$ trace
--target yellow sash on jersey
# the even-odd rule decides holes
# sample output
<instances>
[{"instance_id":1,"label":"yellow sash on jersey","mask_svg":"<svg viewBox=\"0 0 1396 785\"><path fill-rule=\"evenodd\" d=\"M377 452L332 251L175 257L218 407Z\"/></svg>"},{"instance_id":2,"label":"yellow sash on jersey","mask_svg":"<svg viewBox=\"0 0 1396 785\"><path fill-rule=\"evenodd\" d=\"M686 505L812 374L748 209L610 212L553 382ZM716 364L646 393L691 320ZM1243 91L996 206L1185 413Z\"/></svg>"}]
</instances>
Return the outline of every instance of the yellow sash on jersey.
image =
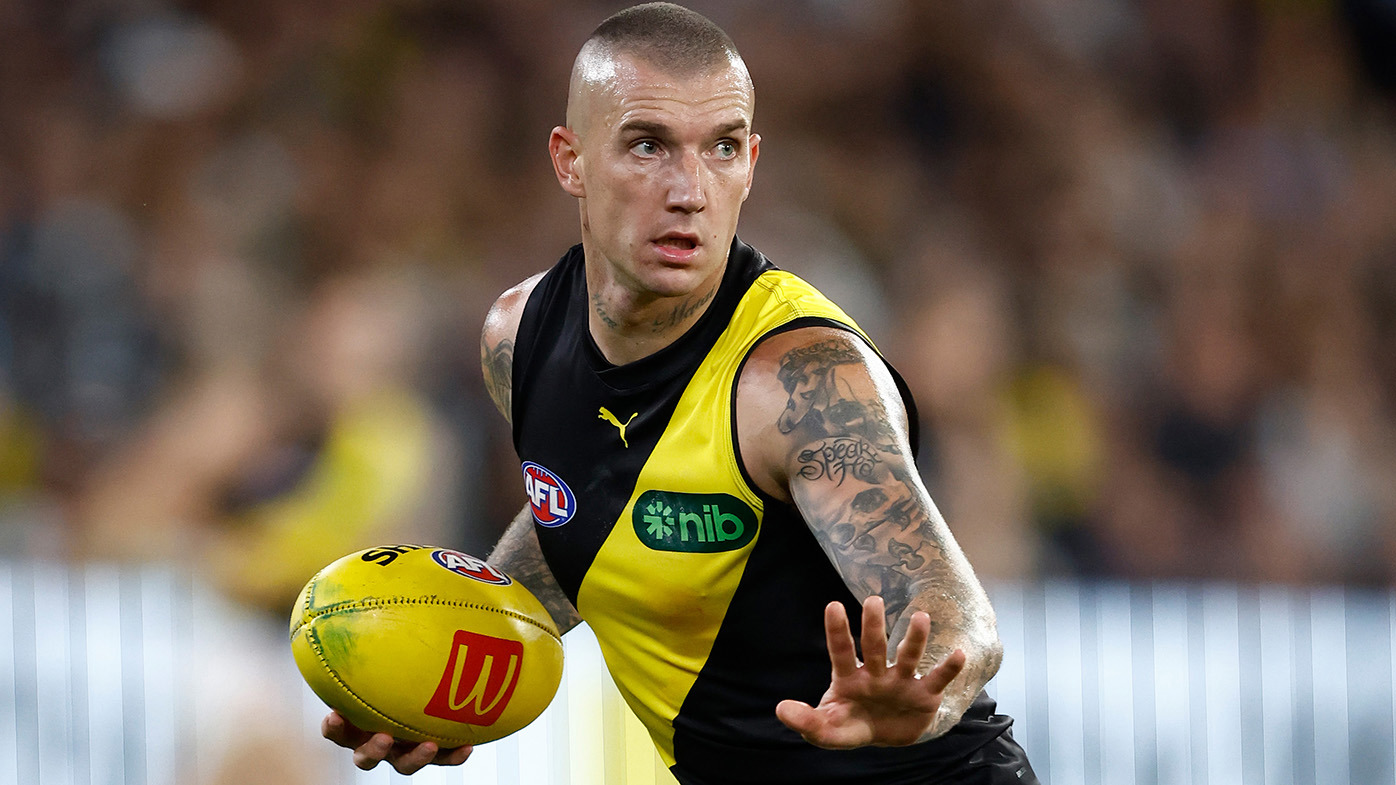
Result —
<instances>
[{"instance_id":1,"label":"yellow sash on jersey","mask_svg":"<svg viewBox=\"0 0 1396 785\"><path fill-rule=\"evenodd\" d=\"M771 270L760 275L741 299L728 325L686 387L669 424L643 468L624 511L598 553L578 591L578 610L595 632L608 667L627 703L647 728L667 765L673 766L673 721L708 657L759 532L764 509L760 495L743 480L735 452L730 414L736 374L744 358L764 334L803 316L828 318L861 332L847 314L804 281L785 271Z\"/></svg>"}]
</instances>

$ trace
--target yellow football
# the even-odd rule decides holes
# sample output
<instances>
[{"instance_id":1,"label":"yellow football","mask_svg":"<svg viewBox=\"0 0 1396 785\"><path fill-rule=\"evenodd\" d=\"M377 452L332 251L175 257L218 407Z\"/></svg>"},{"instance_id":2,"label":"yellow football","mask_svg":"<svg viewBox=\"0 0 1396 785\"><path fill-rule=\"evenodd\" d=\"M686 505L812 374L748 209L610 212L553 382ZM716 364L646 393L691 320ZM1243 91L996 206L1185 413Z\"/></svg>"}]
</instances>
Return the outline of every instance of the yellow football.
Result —
<instances>
[{"instance_id":1,"label":"yellow football","mask_svg":"<svg viewBox=\"0 0 1396 785\"><path fill-rule=\"evenodd\" d=\"M481 559L450 549L409 545L375 547L345 556L320 571L303 588L290 619L291 648L299 670L313 691L328 705L361 728L412 741L433 741L445 748L493 741L523 728L548 707L560 683L564 653L557 628L540 602L521 584Z\"/></svg>"}]
</instances>

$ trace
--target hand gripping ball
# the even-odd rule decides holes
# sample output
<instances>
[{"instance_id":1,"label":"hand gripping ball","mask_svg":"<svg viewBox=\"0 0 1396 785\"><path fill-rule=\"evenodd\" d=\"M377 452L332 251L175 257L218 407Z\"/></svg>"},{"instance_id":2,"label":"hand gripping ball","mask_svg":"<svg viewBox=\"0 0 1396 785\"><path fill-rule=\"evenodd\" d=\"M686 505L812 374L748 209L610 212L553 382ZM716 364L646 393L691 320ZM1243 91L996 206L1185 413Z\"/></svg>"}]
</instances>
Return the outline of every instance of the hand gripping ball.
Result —
<instances>
[{"instance_id":1,"label":"hand gripping ball","mask_svg":"<svg viewBox=\"0 0 1396 785\"><path fill-rule=\"evenodd\" d=\"M515 732L534 720L550 703L562 678L563 650L558 631L542 604L524 587L483 560L446 548L399 545L371 548L345 556L320 571L303 588L290 619L291 648L299 670L315 694L359 728L411 741L432 741L444 748L488 742Z\"/></svg>"}]
</instances>

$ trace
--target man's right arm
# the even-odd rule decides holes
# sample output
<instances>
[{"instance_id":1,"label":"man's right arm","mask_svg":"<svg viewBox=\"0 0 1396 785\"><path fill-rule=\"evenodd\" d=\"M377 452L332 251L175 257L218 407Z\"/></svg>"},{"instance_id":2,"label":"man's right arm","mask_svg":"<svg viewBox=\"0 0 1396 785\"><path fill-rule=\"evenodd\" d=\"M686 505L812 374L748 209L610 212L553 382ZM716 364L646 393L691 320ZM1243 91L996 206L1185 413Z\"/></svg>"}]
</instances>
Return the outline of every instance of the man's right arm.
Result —
<instances>
[{"instance_id":1,"label":"man's right arm","mask_svg":"<svg viewBox=\"0 0 1396 785\"><path fill-rule=\"evenodd\" d=\"M502 535L487 561L517 580L536 596L550 614L560 633L564 633L576 626L581 620L577 612L556 581L545 561L534 529L531 507L525 506Z\"/></svg>"},{"instance_id":2,"label":"man's right arm","mask_svg":"<svg viewBox=\"0 0 1396 785\"><path fill-rule=\"evenodd\" d=\"M531 509L526 505L509 525L487 560L516 579L536 596L548 611L561 633L570 630L580 622L577 612L558 585L546 563L533 527ZM354 750L353 761L357 767L368 771L386 759L400 774L409 775L429 764L461 765L473 750L469 745L443 750L430 741L419 744L397 741L385 733L372 733L356 728L334 710L322 721L322 735L340 746ZM505 419L512 424L512 370L515 339L526 300L540 278L540 273L504 293L496 302L487 316L481 340L482 369L487 390Z\"/></svg>"},{"instance_id":3,"label":"man's right arm","mask_svg":"<svg viewBox=\"0 0 1396 785\"><path fill-rule=\"evenodd\" d=\"M539 599L551 615L560 632L566 632L581 622L577 612L557 583L545 561L535 532L530 508L526 505L509 526L488 558L490 563L517 579ZM486 318L481 340L481 362L485 386L496 406L508 422L512 425L512 371L515 341L525 305L533 289L541 278L539 274L508 290L494 304Z\"/></svg>"}]
</instances>

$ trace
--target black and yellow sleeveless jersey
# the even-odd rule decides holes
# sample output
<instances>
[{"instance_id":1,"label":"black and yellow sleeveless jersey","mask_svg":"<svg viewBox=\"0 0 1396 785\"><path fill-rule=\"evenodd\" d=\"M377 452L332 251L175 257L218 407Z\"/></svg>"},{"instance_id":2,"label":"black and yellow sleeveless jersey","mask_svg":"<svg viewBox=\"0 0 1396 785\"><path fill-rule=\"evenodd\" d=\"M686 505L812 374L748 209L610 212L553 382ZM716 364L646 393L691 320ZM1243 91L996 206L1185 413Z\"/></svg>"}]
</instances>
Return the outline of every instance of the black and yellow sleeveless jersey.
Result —
<instances>
[{"instance_id":1,"label":"black and yellow sleeveless jersey","mask_svg":"<svg viewBox=\"0 0 1396 785\"><path fill-rule=\"evenodd\" d=\"M845 602L857 637L860 608L795 509L757 490L740 464L733 428L735 383L745 358L763 336L808 324L827 324L862 334L848 316L801 279L777 269L751 247L736 240L718 293L700 320L672 345L624 367L608 364L590 336L582 249L576 245L539 282L526 305L515 343L513 374L514 437L542 551L559 584L595 633L615 682L681 783L708 785L735 783L922 783L939 781L1010 725L982 693L960 725L942 738L911 747L829 751L811 746L777 720L774 706L788 697L816 704L830 683L830 667L823 629L823 607L833 599Z\"/></svg>"}]
</instances>

